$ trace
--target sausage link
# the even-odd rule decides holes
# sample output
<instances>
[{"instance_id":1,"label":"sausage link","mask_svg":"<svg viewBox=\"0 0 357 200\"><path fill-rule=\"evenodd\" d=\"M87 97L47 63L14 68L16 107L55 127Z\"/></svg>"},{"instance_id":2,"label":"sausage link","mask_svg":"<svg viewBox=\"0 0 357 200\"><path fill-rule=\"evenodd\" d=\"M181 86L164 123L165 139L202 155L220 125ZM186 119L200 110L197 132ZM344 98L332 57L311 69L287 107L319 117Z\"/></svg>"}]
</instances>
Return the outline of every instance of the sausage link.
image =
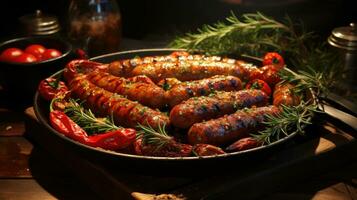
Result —
<instances>
[{"instance_id":1,"label":"sausage link","mask_svg":"<svg viewBox=\"0 0 357 200\"><path fill-rule=\"evenodd\" d=\"M166 93L166 97L168 104L172 107L192 97L202 96L206 96L216 91L231 91L238 90L242 89L242 83L240 79L236 77L232 76L226 76L218 75L213 77L194 81L183 82L178 84L174 86Z\"/></svg>"},{"instance_id":2,"label":"sausage link","mask_svg":"<svg viewBox=\"0 0 357 200\"><path fill-rule=\"evenodd\" d=\"M217 92L216 94L205 97L197 97L191 98L173 107L170 113L170 120L172 124L176 127L183 128L188 128L195 123L201 122L207 120L223 116L224 115L233 113L238 110L246 107L257 106L263 106L268 103L269 97L265 93L260 90L240 90L242 91L224 92Z\"/></svg>"},{"instance_id":3,"label":"sausage link","mask_svg":"<svg viewBox=\"0 0 357 200\"><path fill-rule=\"evenodd\" d=\"M132 76L141 75L145 75L152 79L155 83L165 78L176 78L181 81L197 80L211 77L215 75L230 75L235 76L239 78L243 78L248 77L246 74L251 66L245 64L241 61L237 61L234 63L230 63L218 61L200 60L183 60L185 61L173 62L158 62L139 65L132 70L130 74Z\"/></svg>"},{"instance_id":4,"label":"sausage link","mask_svg":"<svg viewBox=\"0 0 357 200\"><path fill-rule=\"evenodd\" d=\"M85 105L91 109L95 113L101 116L108 116L113 115L116 124L126 127L136 128L138 123L146 125L147 124L151 126L156 129L164 124L169 125L169 117L160 112L155 110L148 107L144 106L137 102L129 100L119 95L110 92L98 87L86 79L86 75L78 75L69 83L69 87L71 90L73 96L81 100L85 100Z\"/></svg>"},{"instance_id":5,"label":"sausage link","mask_svg":"<svg viewBox=\"0 0 357 200\"><path fill-rule=\"evenodd\" d=\"M210 120L205 122L199 123L194 124L189 130L188 135L188 140L190 144L205 143L215 145L225 145L233 142L241 138L249 136L248 134L261 129L263 125L262 124L266 114L274 115L278 113L279 109L275 106L270 106L266 107L262 107L247 109L240 110L233 114L229 115L219 118Z\"/></svg>"},{"instance_id":6,"label":"sausage link","mask_svg":"<svg viewBox=\"0 0 357 200\"><path fill-rule=\"evenodd\" d=\"M97 86L106 90L122 95L126 96L129 100L137 101L144 105L148 106L152 108L163 108L166 104L165 95L165 91L157 85L151 83L147 83L139 80L136 82L132 82L136 80L132 79L133 81L129 81L128 79L114 76L110 74L103 72L95 72L87 74L87 78L88 80Z\"/></svg>"},{"instance_id":7,"label":"sausage link","mask_svg":"<svg viewBox=\"0 0 357 200\"><path fill-rule=\"evenodd\" d=\"M219 56L194 55L190 55L189 53L182 51L176 51L178 52L174 52L169 55L158 56L136 57L132 59L117 60L109 64L109 73L110 73L116 76L128 77L130 76L130 72L136 67L140 65L151 64L158 62L162 62L175 63L181 61L201 61L218 62L222 62L234 64L237 61L233 59L218 57Z\"/></svg>"}]
</instances>

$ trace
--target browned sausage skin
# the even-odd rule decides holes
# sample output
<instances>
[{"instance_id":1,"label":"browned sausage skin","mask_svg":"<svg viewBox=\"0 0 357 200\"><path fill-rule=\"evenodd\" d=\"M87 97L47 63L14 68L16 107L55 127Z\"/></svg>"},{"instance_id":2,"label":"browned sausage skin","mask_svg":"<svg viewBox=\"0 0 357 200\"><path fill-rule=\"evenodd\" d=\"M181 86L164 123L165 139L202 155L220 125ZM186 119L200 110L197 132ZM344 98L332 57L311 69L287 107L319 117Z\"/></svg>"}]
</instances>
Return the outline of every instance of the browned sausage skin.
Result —
<instances>
[{"instance_id":1,"label":"browned sausage skin","mask_svg":"<svg viewBox=\"0 0 357 200\"><path fill-rule=\"evenodd\" d=\"M274 115L278 113L279 109L275 106L268 106L266 107L262 107L247 109L240 110L233 114L224 116L220 118L214 119L204 122L194 124L190 129L188 133L188 140L190 144L205 143L215 145L223 145L231 143L241 138L248 136L248 133L256 131L260 129L262 125L261 123L264 119L266 114Z\"/></svg>"},{"instance_id":2,"label":"browned sausage skin","mask_svg":"<svg viewBox=\"0 0 357 200\"><path fill-rule=\"evenodd\" d=\"M132 70L130 74L132 76L141 75L145 75L152 79L154 82L158 82L163 79L168 78L176 78L181 81L197 80L211 77L215 75L230 75L235 76L241 78L250 77L246 76L249 70L249 68L254 66L246 65L241 61L237 61L234 63L230 63L218 61L202 60L183 60L185 61L171 62L160 62L150 63L139 65Z\"/></svg>"},{"instance_id":3,"label":"browned sausage skin","mask_svg":"<svg viewBox=\"0 0 357 200\"><path fill-rule=\"evenodd\" d=\"M231 91L238 90L242 89L242 84L240 79L236 77L232 76L226 76L218 75L213 77L194 81L190 81L184 82L174 85L171 89L167 91L166 96L169 105L172 107L192 97L202 96L206 96L216 91Z\"/></svg>"},{"instance_id":4,"label":"browned sausage skin","mask_svg":"<svg viewBox=\"0 0 357 200\"><path fill-rule=\"evenodd\" d=\"M108 73L102 72L93 72L88 74L87 77L88 80L97 86L105 89L111 92L126 96L128 99L140 102L142 104L148 106L152 108L163 108L166 104L165 95L165 91L158 86L149 82L145 81L136 80L136 82L134 82L135 79L132 79L133 81L129 81L128 79L114 76Z\"/></svg>"},{"instance_id":5,"label":"browned sausage skin","mask_svg":"<svg viewBox=\"0 0 357 200\"><path fill-rule=\"evenodd\" d=\"M170 115L170 120L175 127L184 128L188 128L195 123L201 122L207 120L223 116L224 115L233 113L238 110L246 107L257 106L262 106L267 105L269 98L265 93L260 90L240 90L242 91L224 92L218 92L215 94L205 97L194 97L177 105L171 110Z\"/></svg>"},{"instance_id":6,"label":"browned sausage skin","mask_svg":"<svg viewBox=\"0 0 357 200\"><path fill-rule=\"evenodd\" d=\"M154 128L158 128L159 126L164 124L169 125L169 117L160 112L155 110L148 107L144 106L137 102L132 101L119 95L115 94L98 87L85 78L87 76L79 74L73 79L68 84L73 96L85 101L85 105L91 109L95 113L99 115L106 116L113 115L116 124L126 127L136 128L137 124L140 123L145 125L148 124Z\"/></svg>"},{"instance_id":7,"label":"browned sausage skin","mask_svg":"<svg viewBox=\"0 0 357 200\"><path fill-rule=\"evenodd\" d=\"M126 77L130 76L131 71L136 67L140 65L152 64L157 62L168 63L176 63L180 61L198 61L219 62L223 62L233 64L237 61L233 59L232 59L215 56L196 55L192 55L186 52L182 51L176 51L178 52L174 52L169 55L158 56L136 57L132 59L127 59L115 61L109 64L109 73L110 73L116 76L121 76Z\"/></svg>"}]
</instances>

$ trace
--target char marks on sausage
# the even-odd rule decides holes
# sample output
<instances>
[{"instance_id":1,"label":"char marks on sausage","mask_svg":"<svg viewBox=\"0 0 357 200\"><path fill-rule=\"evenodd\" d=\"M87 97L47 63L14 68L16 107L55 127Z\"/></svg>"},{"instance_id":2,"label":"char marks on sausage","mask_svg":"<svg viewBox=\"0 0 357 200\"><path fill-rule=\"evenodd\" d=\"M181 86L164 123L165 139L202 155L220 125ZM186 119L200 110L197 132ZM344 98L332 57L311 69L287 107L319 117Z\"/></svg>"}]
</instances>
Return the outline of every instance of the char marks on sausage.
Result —
<instances>
[{"instance_id":1,"label":"char marks on sausage","mask_svg":"<svg viewBox=\"0 0 357 200\"><path fill-rule=\"evenodd\" d=\"M255 90L246 90L227 92L218 92L212 95L204 97L194 97L187 100L178 105L174 106L170 113L170 120L175 127L184 128L188 128L195 123L201 122L205 120L213 119L224 115L233 113L238 110L246 107L257 106L262 106L267 105L269 98L265 93L260 90Z\"/></svg>"},{"instance_id":2,"label":"char marks on sausage","mask_svg":"<svg viewBox=\"0 0 357 200\"><path fill-rule=\"evenodd\" d=\"M190 144L205 143L215 145L225 145L236 141L241 138L249 136L249 132L250 133L257 131L263 128L262 122L267 114L272 115L278 114L279 110L277 106L269 106L265 107L261 107L240 110L232 114L228 115L215 119L204 122L194 124L190 129L188 133L188 139Z\"/></svg>"}]
</instances>

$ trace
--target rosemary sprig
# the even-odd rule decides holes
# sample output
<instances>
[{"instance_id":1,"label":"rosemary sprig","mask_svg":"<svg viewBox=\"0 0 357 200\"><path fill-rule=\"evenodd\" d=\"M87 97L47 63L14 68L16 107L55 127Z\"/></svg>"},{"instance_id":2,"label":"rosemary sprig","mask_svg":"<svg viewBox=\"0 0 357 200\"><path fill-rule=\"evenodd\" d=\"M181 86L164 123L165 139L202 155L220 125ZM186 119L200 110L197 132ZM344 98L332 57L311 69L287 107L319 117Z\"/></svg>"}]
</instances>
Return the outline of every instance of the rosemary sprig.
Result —
<instances>
[{"instance_id":1,"label":"rosemary sprig","mask_svg":"<svg viewBox=\"0 0 357 200\"><path fill-rule=\"evenodd\" d=\"M315 112L319 112L316 105L311 103L310 101L305 101L307 102L302 101L299 105L295 106L287 106L283 105L280 113L274 116L272 115L266 115L266 119L263 123L267 127L263 130L256 134L252 134L253 137L262 142L266 144L269 144L280 139L281 138L289 135L295 133L299 133L304 134L304 129L307 125L311 124L311 120Z\"/></svg>"},{"instance_id":2,"label":"rosemary sprig","mask_svg":"<svg viewBox=\"0 0 357 200\"><path fill-rule=\"evenodd\" d=\"M141 138L143 143L152 145L156 147L156 151L160 149L169 143L174 141L173 137L168 135L166 132L165 127L166 129L166 124L160 125L158 126L158 130L156 130L148 124L148 125L137 124L137 128L140 129L137 133L138 133L138 137Z\"/></svg>"},{"instance_id":3,"label":"rosemary sprig","mask_svg":"<svg viewBox=\"0 0 357 200\"><path fill-rule=\"evenodd\" d=\"M84 109L78 102L73 99L69 99L69 105L66 107L65 112L70 118L85 130L88 134L100 133L109 132L107 131L117 130L123 127L117 126L114 123L113 117L100 118L96 118L95 116L90 109Z\"/></svg>"},{"instance_id":4,"label":"rosemary sprig","mask_svg":"<svg viewBox=\"0 0 357 200\"><path fill-rule=\"evenodd\" d=\"M302 32L302 34L297 34L294 28L295 26L288 17L285 24L277 21L258 12L256 13L250 13L242 15L242 20L238 19L232 12L230 17L226 17L226 22L221 22L211 25L205 25L197 31L199 33L188 33L184 36L176 38L176 39L168 45L174 48L184 48L190 51L219 55L226 54L240 54L244 53L257 56L261 56L265 52L274 50L279 52L300 49L301 44L307 39L310 38L311 34Z\"/></svg>"}]
</instances>

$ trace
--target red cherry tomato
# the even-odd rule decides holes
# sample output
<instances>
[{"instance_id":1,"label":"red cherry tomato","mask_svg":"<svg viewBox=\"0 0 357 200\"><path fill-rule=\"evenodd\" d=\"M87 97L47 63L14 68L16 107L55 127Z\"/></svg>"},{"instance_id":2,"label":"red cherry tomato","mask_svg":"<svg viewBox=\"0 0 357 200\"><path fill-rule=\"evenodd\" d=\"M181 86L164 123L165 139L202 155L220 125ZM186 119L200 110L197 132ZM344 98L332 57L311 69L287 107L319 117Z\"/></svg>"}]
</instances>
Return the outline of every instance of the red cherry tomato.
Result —
<instances>
[{"instance_id":1,"label":"red cherry tomato","mask_svg":"<svg viewBox=\"0 0 357 200\"><path fill-rule=\"evenodd\" d=\"M44 46L37 44L33 44L28 46L27 46L25 50L25 52L33 55L39 60L43 59L42 58L43 53L47 50L46 49Z\"/></svg>"},{"instance_id":2,"label":"red cherry tomato","mask_svg":"<svg viewBox=\"0 0 357 200\"><path fill-rule=\"evenodd\" d=\"M275 52L269 52L267 53L266 53L263 59L263 66L268 65L274 65L279 69L283 68L285 64L285 62L282 56L279 54Z\"/></svg>"},{"instance_id":3,"label":"red cherry tomato","mask_svg":"<svg viewBox=\"0 0 357 200\"><path fill-rule=\"evenodd\" d=\"M61 56L62 54L61 52L55 49L46 49L44 53L42 55L42 59L45 60L55 58Z\"/></svg>"},{"instance_id":4,"label":"red cherry tomato","mask_svg":"<svg viewBox=\"0 0 357 200\"><path fill-rule=\"evenodd\" d=\"M19 56L15 57L13 61L15 62L22 63L28 63L37 62L38 60L34 55L27 53L23 53Z\"/></svg>"},{"instance_id":5,"label":"red cherry tomato","mask_svg":"<svg viewBox=\"0 0 357 200\"><path fill-rule=\"evenodd\" d=\"M0 61L9 62L15 62L14 59L19 56L23 54L24 53L21 49L15 48L9 48L5 50L1 53L0 57Z\"/></svg>"},{"instance_id":6,"label":"red cherry tomato","mask_svg":"<svg viewBox=\"0 0 357 200\"><path fill-rule=\"evenodd\" d=\"M279 69L274 65L267 65L261 68L260 67L261 73L259 79L260 79L266 82L269 86L273 88L277 83L281 81L279 74L278 76Z\"/></svg>"},{"instance_id":7,"label":"red cherry tomato","mask_svg":"<svg viewBox=\"0 0 357 200\"><path fill-rule=\"evenodd\" d=\"M259 79L254 79L256 80L253 80L247 83L246 88L247 89L256 89L261 90L269 96L271 95L271 89L269 85L264 81Z\"/></svg>"},{"instance_id":8,"label":"red cherry tomato","mask_svg":"<svg viewBox=\"0 0 357 200\"><path fill-rule=\"evenodd\" d=\"M56 80L55 78L46 78L40 82L38 89L40 95L45 99L49 101L53 99L57 95L62 94L68 91L68 89L64 82Z\"/></svg>"}]
</instances>

